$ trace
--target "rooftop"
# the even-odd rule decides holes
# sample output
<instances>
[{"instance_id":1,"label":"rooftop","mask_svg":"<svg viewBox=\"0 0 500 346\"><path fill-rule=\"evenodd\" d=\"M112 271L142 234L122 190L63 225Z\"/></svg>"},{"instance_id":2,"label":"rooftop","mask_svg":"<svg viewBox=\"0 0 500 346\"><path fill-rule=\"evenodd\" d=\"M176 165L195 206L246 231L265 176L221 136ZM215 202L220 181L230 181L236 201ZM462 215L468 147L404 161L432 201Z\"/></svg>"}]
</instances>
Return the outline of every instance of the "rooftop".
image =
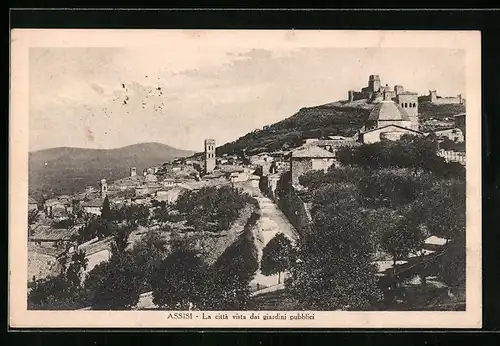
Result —
<instances>
[{"instance_id":1,"label":"rooftop","mask_svg":"<svg viewBox=\"0 0 500 346\"><path fill-rule=\"evenodd\" d=\"M336 155L328 151L317 146L308 146L306 147L300 148L297 150L292 152L292 157L295 158L334 158L335 156Z\"/></svg>"},{"instance_id":2,"label":"rooftop","mask_svg":"<svg viewBox=\"0 0 500 346\"><path fill-rule=\"evenodd\" d=\"M31 244L28 245L28 253L36 253L45 255L50 256L56 258L63 254L65 250L61 248L57 248L45 246L38 246L31 243Z\"/></svg>"},{"instance_id":3,"label":"rooftop","mask_svg":"<svg viewBox=\"0 0 500 346\"><path fill-rule=\"evenodd\" d=\"M114 238L110 237L85 246L80 247L80 249L84 250L87 256L90 255L97 253L104 250L111 250L112 243L113 239Z\"/></svg>"},{"instance_id":4,"label":"rooftop","mask_svg":"<svg viewBox=\"0 0 500 346\"><path fill-rule=\"evenodd\" d=\"M55 229L51 227L47 226L40 226L34 230L34 234L30 237L32 241L42 240L45 241L69 240L72 235L77 235L80 227L74 227L70 229Z\"/></svg>"},{"instance_id":5,"label":"rooftop","mask_svg":"<svg viewBox=\"0 0 500 346\"><path fill-rule=\"evenodd\" d=\"M95 199L93 200L87 201L83 203L82 204L83 207L102 207L103 205L104 200L102 199Z\"/></svg>"},{"instance_id":6,"label":"rooftop","mask_svg":"<svg viewBox=\"0 0 500 346\"><path fill-rule=\"evenodd\" d=\"M390 120L409 121L410 119L408 113L400 106L393 101L381 101L374 107L369 116L369 120L374 121L386 121Z\"/></svg>"}]
</instances>

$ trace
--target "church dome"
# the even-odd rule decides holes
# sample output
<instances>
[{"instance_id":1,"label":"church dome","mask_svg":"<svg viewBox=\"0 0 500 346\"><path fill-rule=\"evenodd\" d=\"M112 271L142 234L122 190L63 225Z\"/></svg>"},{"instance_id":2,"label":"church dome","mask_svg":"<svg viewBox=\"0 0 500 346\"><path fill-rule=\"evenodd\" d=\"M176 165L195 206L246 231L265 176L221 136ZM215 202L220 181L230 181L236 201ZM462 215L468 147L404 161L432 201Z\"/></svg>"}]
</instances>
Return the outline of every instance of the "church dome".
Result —
<instances>
[{"instance_id":1,"label":"church dome","mask_svg":"<svg viewBox=\"0 0 500 346\"><path fill-rule=\"evenodd\" d=\"M377 103L371 112L368 120L373 121L409 121L410 119L408 113L399 105L393 101L382 101Z\"/></svg>"}]
</instances>

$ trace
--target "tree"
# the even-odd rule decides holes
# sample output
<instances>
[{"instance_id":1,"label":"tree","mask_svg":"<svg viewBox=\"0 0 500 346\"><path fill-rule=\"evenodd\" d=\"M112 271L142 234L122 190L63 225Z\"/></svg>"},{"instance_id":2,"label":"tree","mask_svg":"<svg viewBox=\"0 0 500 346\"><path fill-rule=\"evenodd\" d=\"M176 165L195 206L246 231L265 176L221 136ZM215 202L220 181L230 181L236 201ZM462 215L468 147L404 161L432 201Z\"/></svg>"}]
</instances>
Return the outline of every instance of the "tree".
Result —
<instances>
[{"instance_id":1,"label":"tree","mask_svg":"<svg viewBox=\"0 0 500 346\"><path fill-rule=\"evenodd\" d=\"M466 209L465 181L457 180L453 179L448 181L442 180L433 188L429 190L422 196L420 212L422 219L429 230L432 234L448 239L451 239L460 235L465 232L466 220Z\"/></svg>"},{"instance_id":2,"label":"tree","mask_svg":"<svg viewBox=\"0 0 500 346\"><path fill-rule=\"evenodd\" d=\"M77 250L72 254L70 263L66 271L66 278L69 282L70 286L73 290L77 290L81 287L84 277L85 271L87 267L88 263L88 259L86 258L86 254L84 250Z\"/></svg>"},{"instance_id":3,"label":"tree","mask_svg":"<svg viewBox=\"0 0 500 346\"><path fill-rule=\"evenodd\" d=\"M256 213L253 213L248 220L241 235L234 243L229 246L210 268L203 285L203 309L210 310L246 310L250 305L250 283L254 276L259 266L257 249L252 234L252 229L260 216Z\"/></svg>"},{"instance_id":4,"label":"tree","mask_svg":"<svg viewBox=\"0 0 500 346\"><path fill-rule=\"evenodd\" d=\"M382 299L382 293L378 286L377 269L372 262L374 246L371 242L370 224L362 212L358 197L352 195L352 185L346 184L329 184L322 187L315 192L311 208L313 223L309 234L299 245L297 260L291 266L289 279L285 283L287 289L300 303L304 308L322 310L363 310L370 309L374 303Z\"/></svg>"},{"instance_id":5,"label":"tree","mask_svg":"<svg viewBox=\"0 0 500 346\"><path fill-rule=\"evenodd\" d=\"M268 244L264 247L261 262L261 270L264 275L273 275L278 273L278 284L281 284L281 273L288 269L290 266L292 258L292 242L282 233L278 233L275 237L270 240Z\"/></svg>"},{"instance_id":6,"label":"tree","mask_svg":"<svg viewBox=\"0 0 500 346\"><path fill-rule=\"evenodd\" d=\"M127 223L121 225L115 230L113 234L114 240L114 250L120 253L124 252L127 247L129 243L128 239L130 235L134 230L136 227L135 225Z\"/></svg>"},{"instance_id":7,"label":"tree","mask_svg":"<svg viewBox=\"0 0 500 346\"><path fill-rule=\"evenodd\" d=\"M32 230L32 226L37 222L39 218L39 213L37 209L28 211L28 236L31 236Z\"/></svg>"},{"instance_id":8,"label":"tree","mask_svg":"<svg viewBox=\"0 0 500 346\"><path fill-rule=\"evenodd\" d=\"M161 234L159 231L149 230L143 238L136 242L130 251L131 256L133 257L138 271L143 274L143 284L141 292L151 291L150 279L156 272L161 261L168 256L169 252L167 241Z\"/></svg>"},{"instance_id":9,"label":"tree","mask_svg":"<svg viewBox=\"0 0 500 346\"><path fill-rule=\"evenodd\" d=\"M122 254L113 254L109 261L99 264L90 271L85 282L84 287L88 293L89 301L93 309L98 310L122 310L129 309L136 305L139 300L139 296L143 281L143 274L137 269L134 259L130 254L124 253Z\"/></svg>"},{"instance_id":10,"label":"tree","mask_svg":"<svg viewBox=\"0 0 500 346\"><path fill-rule=\"evenodd\" d=\"M403 216L400 217L395 226L390 228L382 235L381 244L384 250L390 254L393 260L393 277L396 277L397 271L396 265L398 260L402 260L407 259L410 253L417 253L422 247L425 239L424 238L423 233L419 226L411 222Z\"/></svg>"},{"instance_id":11,"label":"tree","mask_svg":"<svg viewBox=\"0 0 500 346\"><path fill-rule=\"evenodd\" d=\"M465 287L466 275L466 241L465 232L451 242L441 257L441 262L439 266L439 275L447 285L453 288L460 287Z\"/></svg>"},{"instance_id":12,"label":"tree","mask_svg":"<svg viewBox=\"0 0 500 346\"><path fill-rule=\"evenodd\" d=\"M57 275L59 276L45 278L34 282L28 295L28 309L49 309L53 310L58 309L70 309L75 308L75 303L73 299L69 283L65 279L64 275Z\"/></svg>"},{"instance_id":13,"label":"tree","mask_svg":"<svg viewBox=\"0 0 500 346\"><path fill-rule=\"evenodd\" d=\"M107 195L104 199L101 213L101 217L103 221L111 221L112 215L110 204L108 196Z\"/></svg>"},{"instance_id":14,"label":"tree","mask_svg":"<svg viewBox=\"0 0 500 346\"><path fill-rule=\"evenodd\" d=\"M150 279L152 290L154 304L171 309L187 310L192 306L197 306L201 303L202 297L201 291L202 281L206 272L206 268L196 252L188 249L181 248L176 250L164 260L160 264L157 270Z\"/></svg>"}]
</instances>

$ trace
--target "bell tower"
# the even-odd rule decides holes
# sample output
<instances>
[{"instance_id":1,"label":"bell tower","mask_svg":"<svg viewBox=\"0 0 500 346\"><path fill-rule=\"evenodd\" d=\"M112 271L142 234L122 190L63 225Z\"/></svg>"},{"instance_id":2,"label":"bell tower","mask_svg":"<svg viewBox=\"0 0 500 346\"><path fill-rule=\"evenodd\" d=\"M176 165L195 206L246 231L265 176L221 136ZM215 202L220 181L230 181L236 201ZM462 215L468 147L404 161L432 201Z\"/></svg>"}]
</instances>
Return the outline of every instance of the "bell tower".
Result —
<instances>
[{"instance_id":1,"label":"bell tower","mask_svg":"<svg viewBox=\"0 0 500 346\"><path fill-rule=\"evenodd\" d=\"M100 194L102 199L106 198L107 194L108 188L107 184L106 179L101 179L100 184Z\"/></svg>"},{"instance_id":2,"label":"bell tower","mask_svg":"<svg viewBox=\"0 0 500 346\"><path fill-rule=\"evenodd\" d=\"M205 139L204 146L205 144L205 173L208 174L212 172L214 170L216 162L216 144L215 139Z\"/></svg>"}]
</instances>

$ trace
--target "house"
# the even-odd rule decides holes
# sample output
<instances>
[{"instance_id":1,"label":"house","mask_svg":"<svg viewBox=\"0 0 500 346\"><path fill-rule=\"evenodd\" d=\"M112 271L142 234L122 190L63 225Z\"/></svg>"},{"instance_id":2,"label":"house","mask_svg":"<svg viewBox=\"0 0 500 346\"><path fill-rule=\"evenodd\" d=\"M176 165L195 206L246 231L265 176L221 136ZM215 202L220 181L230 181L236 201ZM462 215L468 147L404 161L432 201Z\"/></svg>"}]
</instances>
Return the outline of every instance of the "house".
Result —
<instances>
[{"instance_id":1,"label":"house","mask_svg":"<svg viewBox=\"0 0 500 346\"><path fill-rule=\"evenodd\" d=\"M333 153L336 153L339 148L344 147L356 147L361 145L361 143L352 138L348 138L344 139L317 139L311 140L313 139L306 140L304 146L313 145L324 149Z\"/></svg>"},{"instance_id":2,"label":"house","mask_svg":"<svg viewBox=\"0 0 500 346\"><path fill-rule=\"evenodd\" d=\"M93 199L95 200L86 201L82 203L82 208L85 213L90 214L97 215L101 215L102 208L104 200L100 199Z\"/></svg>"},{"instance_id":3,"label":"house","mask_svg":"<svg viewBox=\"0 0 500 346\"><path fill-rule=\"evenodd\" d=\"M57 276L63 269L59 260L65 251L63 250L51 247L45 247L35 246L32 244L28 244L28 264L27 277L28 281L33 281L53 276Z\"/></svg>"},{"instance_id":4,"label":"house","mask_svg":"<svg viewBox=\"0 0 500 346\"><path fill-rule=\"evenodd\" d=\"M186 188L178 186L176 186L166 190L160 190L156 192L154 199L158 201L164 201L168 203L174 203L177 199L183 192L187 190Z\"/></svg>"},{"instance_id":5,"label":"house","mask_svg":"<svg viewBox=\"0 0 500 346\"><path fill-rule=\"evenodd\" d=\"M79 229L80 226L75 226L69 229L56 229L50 226L42 225L37 227L32 230L32 234L29 238L29 242L34 244L41 245L52 246L56 247L66 243L71 242L74 236L78 235Z\"/></svg>"},{"instance_id":6,"label":"house","mask_svg":"<svg viewBox=\"0 0 500 346\"><path fill-rule=\"evenodd\" d=\"M464 135L466 134L466 113L461 113L454 116L455 129L456 128L460 128Z\"/></svg>"},{"instance_id":7,"label":"house","mask_svg":"<svg viewBox=\"0 0 500 346\"><path fill-rule=\"evenodd\" d=\"M229 175L229 179L231 183L241 182L246 181L249 179L249 175L244 171L239 171L241 172L236 171L235 172L231 172Z\"/></svg>"},{"instance_id":8,"label":"house","mask_svg":"<svg viewBox=\"0 0 500 346\"><path fill-rule=\"evenodd\" d=\"M58 199L50 199L44 202L44 210L47 216L52 217L54 210L59 209L65 210L66 208L65 204L61 201Z\"/></svg>"},{"instance_id":9,"label":"house","mask_svg":"<svg viewBox=\"0 0 500 346\"><path fill-rule=\"evenodd\" d=\"M319 170L326 171L329 167L335 163L335 154L314 145L311 145L302 147L292 152L290 159L290 167L292 178L292 185L299 185L299 177L305 173L315 170Z\"/></svg>"},{"instance_id":10,"label":"house","mask_svg":"<svg viewBox=\"0 0 500 346\"><path fill-rule=\"evenodd\" d=\"M38 203L34 198L30 197L28 197L28 211L37 210L38 208Z\"/></svg>"},{"instance_id":11,"label":"house","mask_svg":"<svg viewBox=\"0 0 500 346\"><path fill-rule=\"evenodd\" d=\"M67 210L72 210L72 207L67 207L69 208L60 209L60 208L53 210L52 215L51 215L53 219L59 221L64 220L69 218L70 214L71 213Z\"/></svg>"},{"instance_id":12,"label":"house","mask_svg":"<svg viewBox=\"0 0 500 346\"><path fill-rule=\"evenodd\" d=\"M88 259L87 266L85 272L86 273L90 272L94 267L101 263L109 261L112 253L112 248L113 240L111 237L105 239L82 246L77 249L84 250L87 261Z\"/></svg>"},{"instance_id":13,"label":"house","mask_svg":"<svg viewBox=\"0 0 500 346\"><path fill-rule=\"evenodd\" d=\"M257 188L259 187L260 177L257 175L251 175L247 178L249 179L251 183L251 187L253 188Z\"/></svg>"},{"instance_id":14,"label":"house","mask_svg":"<svg viewBox=\"0 0 500 346\"><path fill-rule=\"evenodd\" d=\"M461 129L457 128L453 128L451 129L446 129L442 130L434 131L434 134L437 136L438 140L443 140L447 139L452 141L456 143L459 143L464 142L464 134L463 134Z\"/></svg>"},{"instance_id":15,"label":"house","mask_svg":"<svg viewBox=\"0 0 500 346\"><path fill-rule=\"evenodd\" d=\"M399 140L403 135L407 134L423 136L424 135L422 132L403 127L395 124L391 124L376 128L371 129L360 133L359 138L360 142L367 144L379 142L383 140Z\"/></svg>"}]
</instances>

